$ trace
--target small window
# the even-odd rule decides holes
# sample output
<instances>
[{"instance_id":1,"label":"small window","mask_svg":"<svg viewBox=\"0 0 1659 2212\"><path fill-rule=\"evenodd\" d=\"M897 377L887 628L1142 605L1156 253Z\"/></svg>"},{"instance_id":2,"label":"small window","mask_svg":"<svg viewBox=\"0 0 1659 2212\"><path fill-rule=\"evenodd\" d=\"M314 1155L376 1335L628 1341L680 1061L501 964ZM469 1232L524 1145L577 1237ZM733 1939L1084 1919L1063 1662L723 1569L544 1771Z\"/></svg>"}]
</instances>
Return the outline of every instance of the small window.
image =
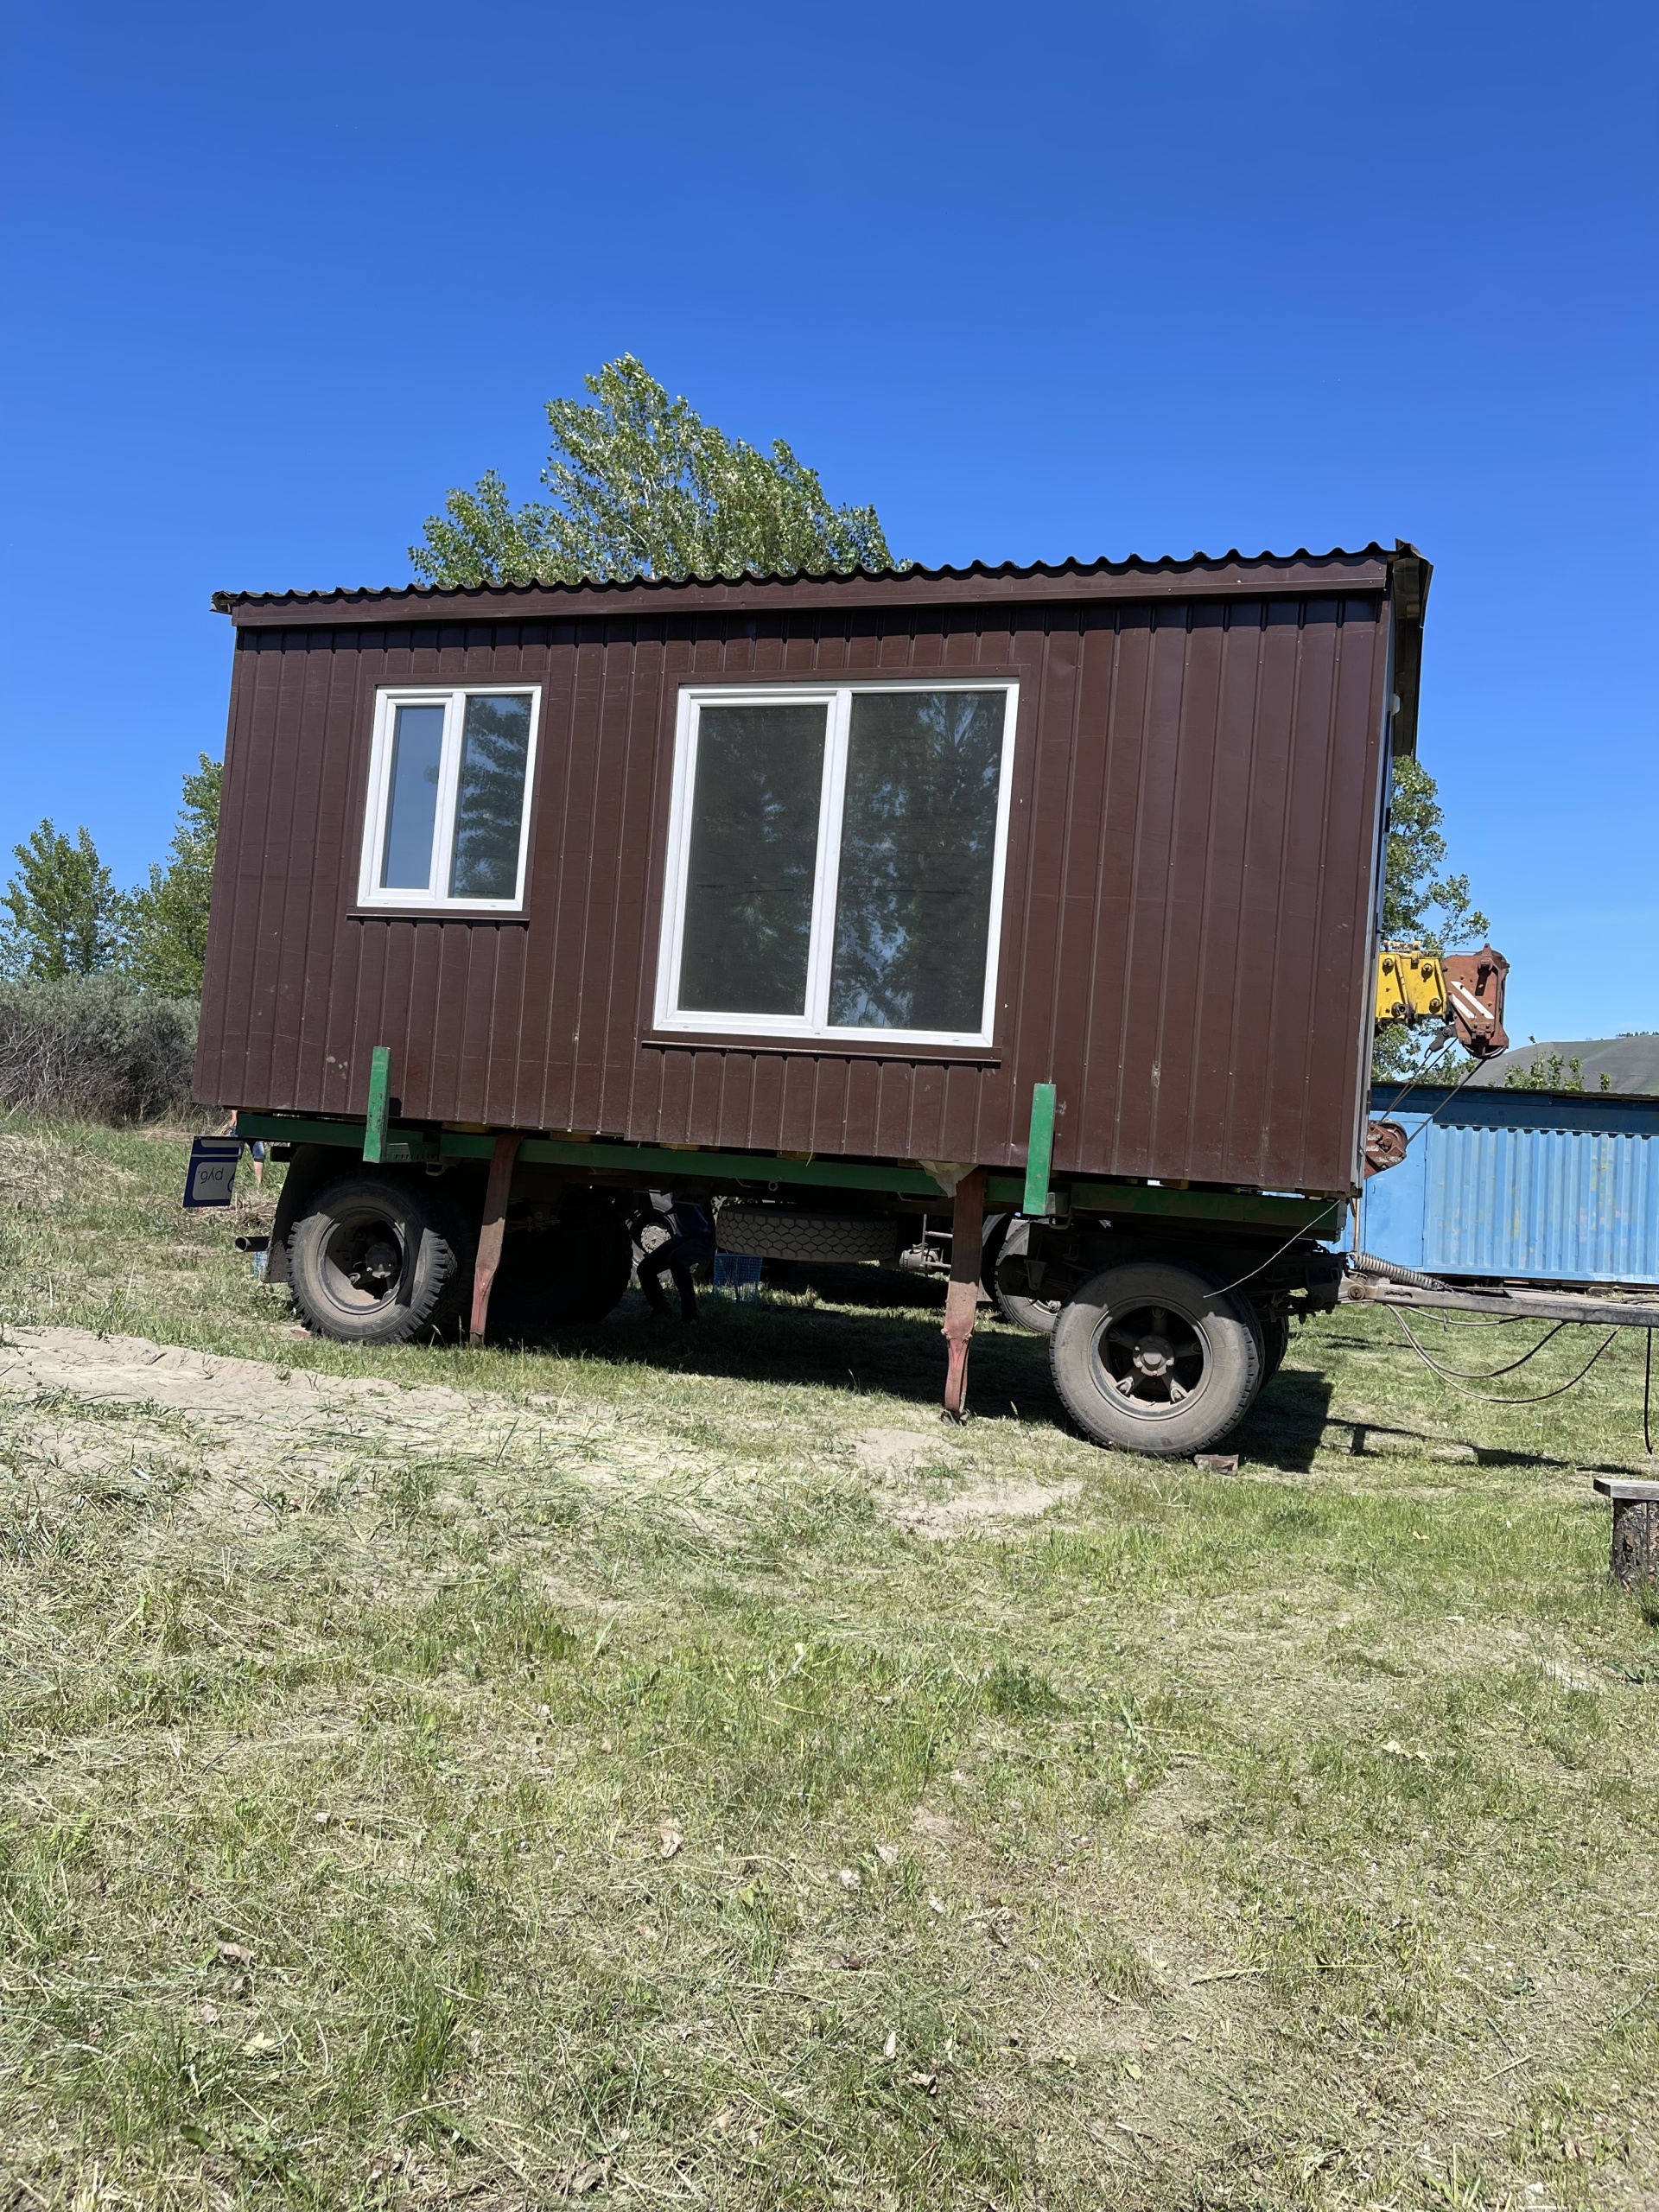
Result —
<instances>
[{"instance_id":1,"label":"small window","mask_svg":"<svg viewBox=\"0 0 1659 2212\"><path fill-rule=\"evenodd\" d=\"M1017 686L1003 682L683 693L656 1016L658 1029L830 1037L879 1033L896 1042L990 1043Z\"/></svg>"},{"instance_id":2,"label":"small window","mask_svg":"<svg viewBox=\"0 0 1659 2212\"><path fill-rule=\"evenodd\" d=\"M359 893L361 905L425 908L518 909L523 903L530 791L540 696L536 687L423 688L385 690L378 693Z\"/></svg>"}]
</instances>

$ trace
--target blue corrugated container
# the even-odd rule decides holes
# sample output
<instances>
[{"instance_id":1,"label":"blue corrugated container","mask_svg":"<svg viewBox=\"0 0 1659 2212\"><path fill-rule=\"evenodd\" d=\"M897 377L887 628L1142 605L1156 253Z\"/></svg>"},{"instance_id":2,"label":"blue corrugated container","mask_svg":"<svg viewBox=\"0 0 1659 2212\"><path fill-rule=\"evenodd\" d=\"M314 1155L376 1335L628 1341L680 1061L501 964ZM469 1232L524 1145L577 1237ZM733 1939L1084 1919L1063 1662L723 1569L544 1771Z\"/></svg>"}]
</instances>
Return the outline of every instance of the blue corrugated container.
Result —
<instances>
[{"instance_id":1,"label":"blue corrugated container","mask_svg":"<svg viewBox=\"0 0 1659 2212\"><path fill-rule=\"evenodd\" d=\"M1368 1180L1361 1203L1361 1249L1402 1265L1443 1275L1644 1286L1659 1283L1659 1100L1467 1088L1453 1095L1439 1087L1374 1086L1371 1112L1400 1122L1412 1139L1404 1162Z\"/></svg>"}]
</instances>

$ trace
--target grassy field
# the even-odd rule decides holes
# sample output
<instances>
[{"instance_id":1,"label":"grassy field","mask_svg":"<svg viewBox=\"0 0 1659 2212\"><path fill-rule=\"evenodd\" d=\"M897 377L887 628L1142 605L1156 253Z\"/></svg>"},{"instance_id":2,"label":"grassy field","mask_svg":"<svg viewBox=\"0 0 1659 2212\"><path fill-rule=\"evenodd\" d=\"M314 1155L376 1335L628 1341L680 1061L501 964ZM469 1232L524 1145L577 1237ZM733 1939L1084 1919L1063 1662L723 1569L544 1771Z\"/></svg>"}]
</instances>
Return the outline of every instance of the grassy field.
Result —
<instances>
[{"instance_id":1,"label":"grassy field","mask_svg":"<svg viewBox=\"0 0 1659 2212\"><path fill-rule=\"evenodd\" d=\"M744 1306L710 1300L698 1331L649 1323L640 1303L549 1350L350 1351L307 1338L231 1247L235 1219L179 1212L180 1141L13 1124L0 1129L0 2204L10 2208L626 2204L798 2208L1648 2207L1659 2203L1659 1611L1607 1582L1607 1522L1587 1471L1638 1464L1641 1338L1617 1342L1580 1389L1541 1406L1497 1408L1455 1396L1401 1348L1389 1317L1347 1309L1299 1332L1226 1477L1096 1452L1061 1426L1038 1341L988 1325L975 1345L970 1424L942 1427L938 1304L875 1305L866 1277ZM1595 1342L1567 1333L1497 1392L1564 1380ZM1455 1366L1496 1367L1517 1332L1437 1335Z\"/></svg>"}]
</instances>

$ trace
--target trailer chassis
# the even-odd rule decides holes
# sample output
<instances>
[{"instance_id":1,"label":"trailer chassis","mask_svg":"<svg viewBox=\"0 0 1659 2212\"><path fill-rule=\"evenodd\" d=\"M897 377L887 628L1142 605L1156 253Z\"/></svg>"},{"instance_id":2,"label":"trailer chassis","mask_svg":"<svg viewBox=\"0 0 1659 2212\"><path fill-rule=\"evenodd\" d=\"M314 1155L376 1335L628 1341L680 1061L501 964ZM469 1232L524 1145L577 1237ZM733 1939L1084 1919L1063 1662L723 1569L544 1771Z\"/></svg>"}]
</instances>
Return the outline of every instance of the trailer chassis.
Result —
<instances>
[{"instance_id":1,"label":"trailer chassis","mask_svg":"<svg viewBox=\"0 0 1659 2212\"><path fill-rule=\"evenodd\" d=\"M667 1187L686 1198L830 1197L895 1215L951 1210L951 1255L943 1331L947 1350L944 1411L958 1421L966 1413L968 1361L982 1275L982 1224L988 1208L1030 1220L1033 1252L1049 1245L1058 1271L1100 1294L1086 1342L1052 1344L1051 1362L1062 1399L1088 1433L1117 1446L1180 1456L1192 1447L1188 1430L1230 1427L1279 1363L1292 1302L1333 1306L1341 1262L1317 1240L1334 1236L1344 1204L1342 1198L1052 1175L1044 1084L1033 1102L1031 1157L1023 1175L967 1163L860 1160L640 1145L596 1136L394 1122L380 1065L365 1120L240 1110L236 1135L265 1141L294 1162L270 1241L268 1280L295 1288L289 1253L304 1211L332 1188L354 1209L348 1220L310 1225L301 1251L315 1275L324 1250L348 1255L340 1316L326 1319L332 1333L351 1329L350 1303L372 1279L385 1304L397 1284L396 1247L401 1241L405 1287L421 1255L445 1247L422 1285L434 1325L448 1314L481 1339L508 1233L509 1195L516 1175L616 1208L620 1192ZM442 1233L427 1179L454 1170L461 1187L439 1211L462 1233ZM469 1274L471 1299L455 1313L454 1292Z\"/></svg>"}]
</instances>

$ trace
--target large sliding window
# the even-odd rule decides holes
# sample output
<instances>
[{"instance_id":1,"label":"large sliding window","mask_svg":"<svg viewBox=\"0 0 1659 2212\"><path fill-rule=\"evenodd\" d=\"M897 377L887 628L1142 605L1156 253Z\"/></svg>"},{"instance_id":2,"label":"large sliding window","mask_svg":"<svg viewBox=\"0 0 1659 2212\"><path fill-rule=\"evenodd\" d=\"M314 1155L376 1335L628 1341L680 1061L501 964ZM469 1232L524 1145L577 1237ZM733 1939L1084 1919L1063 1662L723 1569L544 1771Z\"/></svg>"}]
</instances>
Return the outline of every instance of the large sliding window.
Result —
<instances>
[{"instance_id":1,"label":"large sliding window","mask_svg":"<svg viewBox=\"0 0 1659 2212\"><path fill-rule=\"evenodd\" d=\"M894 1041L988 1045L991 1033L1017 686L1009 682L692 690L682 695L656 1020L658 1029L827 1037L878 1033Z\"/></svg>"},{"instance_id":2,"label":"large sliding window","mask_svg":"<svg viewBox=\"0 0 1659 2212\"><path fill-rule=\"evenodd\" d=\"M467 686L388 688L378 695L359 898L363 906L517 911L523 904L530 794L540 696L537 687Z\"/></svg>"}]
</instances>

